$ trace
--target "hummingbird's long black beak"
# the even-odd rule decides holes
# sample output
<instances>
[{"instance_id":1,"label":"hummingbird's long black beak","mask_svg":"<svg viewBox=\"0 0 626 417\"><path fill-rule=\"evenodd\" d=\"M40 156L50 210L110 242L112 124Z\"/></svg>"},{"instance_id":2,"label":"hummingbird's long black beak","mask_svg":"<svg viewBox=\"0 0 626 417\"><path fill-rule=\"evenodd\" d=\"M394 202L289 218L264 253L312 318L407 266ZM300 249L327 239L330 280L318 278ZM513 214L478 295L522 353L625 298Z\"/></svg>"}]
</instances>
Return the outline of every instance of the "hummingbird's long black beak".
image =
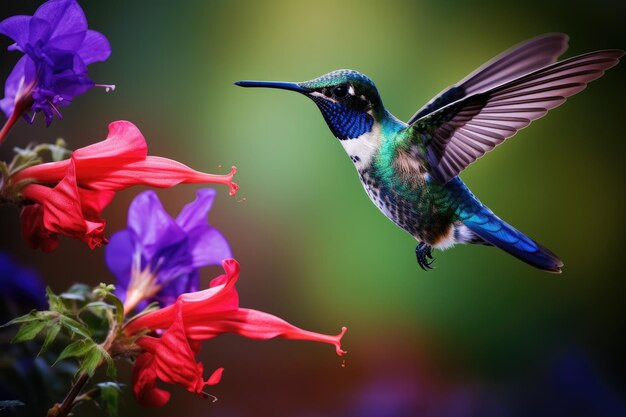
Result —
<instances>
[{"instance_id":1,"label":"hummingbird's long black beak","mask_svg":"<svg viewBox=\"0 0 626 417\"><path fill-rule=\"evenodd\" d=\"M286 82L261 81L244 80L246 81L238 81L233 84L243 87L271 88L288 90L303 93L305 94L314 91L310 89L305 88L296 83Z\"/></svg>"}]
</instances>

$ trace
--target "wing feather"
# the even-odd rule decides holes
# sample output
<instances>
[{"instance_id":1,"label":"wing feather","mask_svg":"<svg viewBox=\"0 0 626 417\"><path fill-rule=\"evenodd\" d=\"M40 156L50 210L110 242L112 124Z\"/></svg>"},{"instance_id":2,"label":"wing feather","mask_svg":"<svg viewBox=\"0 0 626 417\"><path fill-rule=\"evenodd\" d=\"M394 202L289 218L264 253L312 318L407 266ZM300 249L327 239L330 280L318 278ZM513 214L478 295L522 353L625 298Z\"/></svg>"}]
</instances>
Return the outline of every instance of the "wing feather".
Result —
<instances>
[{"instance_id":1,"label":"wing feather","mask_svg":"<svg viewBox=\"0 0 626 417\"><path fill-rule=\"evenodd\" d=\"M465 78L455 85L446 89L436 96L412 116L408 123L411 124L420 118L468 95L479 93L553 63L568 47L568 36L561 33L544 34L513 47L484 64Z\"/></svg>"},{"instance_id":2,"label":"wing feather","mask_svg":"<svg viewBox=\"0 0 626 417\"><path fill-rule=\"evenodd\" d=\"M424 145L424 156L433 177L444 183L456 176L465 168L521 129L525 128L533 121L545 115L549 110L562 104L569 97L585 89L588 83L602 76L605 71L617 64L625 52L618 50L606 50L593 52L568 59L545 67L485 91L467 96L419 119L410 126L410 137ZM485 78L472 86L479 85L484 86ZM488 80L495 79L489 75Z\"/></svg>"}]
</instances>

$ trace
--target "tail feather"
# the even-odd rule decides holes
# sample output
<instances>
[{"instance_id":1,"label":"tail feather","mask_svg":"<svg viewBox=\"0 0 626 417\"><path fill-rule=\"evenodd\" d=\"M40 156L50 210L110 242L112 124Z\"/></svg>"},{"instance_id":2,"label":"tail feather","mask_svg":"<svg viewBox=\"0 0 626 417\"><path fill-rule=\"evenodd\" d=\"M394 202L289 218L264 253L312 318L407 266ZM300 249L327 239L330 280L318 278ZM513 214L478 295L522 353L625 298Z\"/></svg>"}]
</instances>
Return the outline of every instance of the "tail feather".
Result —
<instances>
[{"instance_id":1,"label":"tail feather","mask_svg":"<svg viewBox=\"0 0 626 417\"><path fill-rule=\"evenodd\" d=\"M499 218L489 209L476 201L480 206L475 206L471 214L467 213L462 219L463 224L475 234L487 242L505 251L523 261L533 266L546 271L560 274L563 263L560 258L548 249L542 246Z\"/></svg>"}]
</instances>

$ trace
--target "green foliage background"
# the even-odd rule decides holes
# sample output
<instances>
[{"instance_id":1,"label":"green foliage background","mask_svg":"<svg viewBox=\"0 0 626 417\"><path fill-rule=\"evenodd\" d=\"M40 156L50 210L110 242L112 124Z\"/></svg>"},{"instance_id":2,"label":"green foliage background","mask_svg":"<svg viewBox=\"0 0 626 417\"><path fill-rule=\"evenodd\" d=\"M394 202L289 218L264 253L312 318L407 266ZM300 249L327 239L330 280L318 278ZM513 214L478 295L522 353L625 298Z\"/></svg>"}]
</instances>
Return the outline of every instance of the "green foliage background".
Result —
<instances>
[{"instance_id":1,"label":"green foliage background","mask_svg":"<svg viewBox=\"0 0 626 417\"><path fill-rule=\"evenodd\" d=\"M368 201L351 164L312 103L296 94L281 91L240 89L231 84L238 79L305 80L338 68L354 68L373 78L389 111L404 120L431 97L504 49L540 33L562 31L571 35L569 56L603 48L626 48L626 7L618 2L526 1L522 2L392 1L276 1L264 2L228 1L203 2L132 1L82 2L92 27L108 35L114 52L108 62L92 66L94 81L118 84L115 92L92 91L63 111L65 119L46 129L39 120L34 128L20 123L6 145L24 145L30 140L49 141L61 135L73 149L104 138L109 121L124 119L134 121L146 136L151 154L177 159L197 169L221 173L236 164L241 191L234 199L222 188L210 221L228 237L243 270L239 285L242 306L269 311L305 328L331 333L348 325L346 369L330 348L298 342L255 342L228 336L205 345L202 356L206 370L225 365L224 381L211 391L221 399L213 406L176 389L172 404L149 415L170 415L184 408L194 415L339 415L369 380L381 376L420 379L424 395L435 387L513 387L526 393L563 352L580 351L610 389L624 394L624 363L620 339L625 329L623 265L624 210L626 177L623 167L626 70L623 64L468 169L462 176L477 196L500 216L560 255L566 264L562 276L541 273L497 250L481 247L461 247L436 255L436 269L426 274L415 264L413 239L395 227ZM57 292L82 279L91 284L112 279L104 267L104 250L90 251L80 243L66 240L52 256L30 251L20 239L16 209L2 207L0 248L18 253L22 261L38 266L47 283ZM125 227L127 206L139 189L122 192L105 212L110 233ZM183 186L158 192L173 214L194 197L195 186ZM3 4L2 18L14 12L32 13L37 1ZM2 76L6 76L17 56L2 51ZM122 416L136 407L128 394ZM218 273L218 268L203 271L206 279Z\"/></svg>"}]
</instances>

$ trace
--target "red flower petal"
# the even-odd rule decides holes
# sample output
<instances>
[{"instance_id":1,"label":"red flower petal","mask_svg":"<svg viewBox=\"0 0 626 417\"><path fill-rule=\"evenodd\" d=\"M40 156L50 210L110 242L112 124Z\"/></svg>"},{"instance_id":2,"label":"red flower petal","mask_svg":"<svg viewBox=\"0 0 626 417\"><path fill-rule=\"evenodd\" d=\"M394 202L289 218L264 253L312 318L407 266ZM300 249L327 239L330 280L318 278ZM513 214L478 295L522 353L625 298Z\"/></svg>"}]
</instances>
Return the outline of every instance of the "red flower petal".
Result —
<instances>
[{"instance_id":1,"label":"red flower petal","mask_svg":"<svg viewBox=\"0 0 626 417\"><path fill-rule=\"evenodd\" d=\"M23 238L31 248L36 249L40 248L43 252L50 252L57 248L59 244L58 234L50 231L46 229L43 223L43 207L39 204L31 204L23 207L20 214L20 220L22 228L22 234Z\"/></svg>"},{"instance_id":2,"label":"red flower petal","mask_svg":"<svg viewBox=\"0 0 626 417\"><path fill-rule=\"evenodd\" d=\"M81 176L81 182L90 188L120 190L136 185L145 185L162 188L168 188L182 183L186 184L199 183L219 183L229 186L231 196L235 194L239 186L233 182L233 177L236 172L236 168L232 166L230 174L219 175L209 174L196 171L181 163L170 159L148 155L145 160L138 161L126 164L116 169L112 169L89 176L87 175Z\"/></svg>"},{"instance_id":3,"label":"red flower petal","mask_svg":"<svg viewBox=\"0 0 626 417\"><path fill-rule=\"evenodd\" d=\"M264 340L279 337L288 339L307 340L331 344L335 346L338 356L347 353L341 349L341 340L346 330L345 326L338 335L327 335L303 330L273 315L255 310L238 308L238 297L234 285L239 275L239 263L233 259L222 261L226 274L213 280L209 289L192 293L182 294L176 304L144 315L130 322L125 329L127 334L132 335L144 329L154 330L167 328L174 325L179 304L184 320L184 332L187 338L194 341L199 341L209 339L225 333L235 333L248 338Z\"/></svg>"},{"instance_id":4,"label":"red flower petal","mask_svg":"<svg viewBox=\"0 0 626 417\"><path fill-rule=\"evenodd\" d=\"M195 354L186 337L184 324L182 302L178 301L176 305L176 317L173 323L159 339L147 336L138 339L137 344L154 357L150 366L155 372L157 378L166 383L181 385L191 392L201 395L205 385L215 385L220 381L223 368L218 369L206 381L202 378L203 372L203 364L195 362ZM145 384L133 389L140 392ZM147 373L146 379L153 376ZM143 380L138 382L143 384ZM150 372L146 370L142 372Z\"/></svg>"},{"instance_id":5,"label":"red flower petal","mask_svg":"<svg viewBox=\"0 0 626 417\"><path fill-rule=\"evenodd\" d=\"M51 250L57 247L55 232L84 240L92 249L106 242L104 235L105 222L100 217L100 212L113 198L114 192L136 185L146 185L158 187L172 187L181 183L220 183L229 186L231 195L235 194L238 187L233 181L234 167L227 175L214 175L196 171L179 162L164 158L147 156L147 146L144 137L136 126L126 120L110 123L107 139L75 151L69 160L37 165L21 170L10 179L13 184L26 180L35 180L35 184L27 185L23 190L23 197L43 204L43 222L34 221L34 211L28 210L23 218L28 221L22 232L32 246ZM43 184L54 186L53 190Z\"/></svg>"},{"instance_id":6,"label":"red flower petal","mask_svg":"<svg viewBox=\"0 0 626 417\"><path fill-rule=\"evenodd\" d=\"M340 357L347 352L341 349L341 340L347 329L344 326L338 335L327 335L301 329L276 316L260 311L241 308L235 311L207 316L195 316L185 320L185 329L187 336L190 340L206 340L227 333L234 333L252 339L265 340L279 337L294 340L306 340L331 344L335 346L336 352Z\"/></svg>"},{"instance_id":7,"label":"red flower petal","mask_svg":"<svg viewBox=\"0 0 626 417\"><path fill-rule=\"evenodd\" d=\"M82 190L76 185L75 166L70 162L65 178L53 188L31 183L23 189L23 196L38 203L43 206L43 225L48 232L57 233L81 239L87 243L91 249L107 241L104 235L105 222L100 217L101 210L109 204L114 195L113 191L104 191Z\"/></svg>"},{"instance_id":8,"label":"red flower petal","mask_svg":"<svg viewBox=\"0 0 626 417\"><path fill-rule=\"evenodd\" d=\"M226 273L214 279L209 289L192 293L182 294L179 298L182 303L182 310L185 321L189 320L193 321L193 317L236 310L239 304L237 291L234 286L238 278L240 267L238 262L233 259L223 260L223 266ZM144 329L165 329L171 326L175 318L177 303L142 316L128 323L125 329L127 334L132 335Z\"/></svg>"},{"instance_id":9,"label":"red flower petal","mask_svg":"<svg viewBox=\"0 0 626 417\"><path fill-rule=\"evenodd\" d=\"M160 407L166 404L169 400L171 396L169 392L157 387L156 382L157 377L154 365L154 356L150 353L146 352L141 354L136 358L133 370L133 392L136 399L140 404L150 407Z\"/></svg>"},{"instance_id":10,"label":"red flower petal","mask_svg":"<svg viewBox=\"0 0 626 417\"><path fill-rule=\"evenodd\" d=\"M101 166L112 165L121 165L145 159L147 155L148 148L144 137L140 131L133 123L126 121L116 121L109 124L108 128L109 130L106 140L99 142L77 150L72 155L72 159L74 159L79 169L88 168L90 164Z\"/></svg>"},{"instance_id":11,"label":"red flower petal","mask_svg":"<svg viewBox=\"0 0 626 417\"><path fill-rule=\"evenodd\" d=\"M106 140L76 150L72 154L71 159L55 162L36 165L25 169L17 173L13 178L14 183L29 178L35 179L40 183L57 183L65 177L68 167L72 161L76 167L78 182L84 185L124 166L129 163L144 160L147 156L147 147L145 139L137 127L128 121L118 121L109 124L109 132Z\"/></svg>"},{"instance_id":12,"label":"red flower petal","mask_svg":"<svg viewBox=\"0 0 626 417\"><path fill-rule=\"evenodd\" d=\"M106 140L74 151L70 160L37 165L18 172L13 178L14 183L28 178L35 179L40 183L56 183L64 177L72 160L76 168L77 182L80 187L89 189L117 191L136 185L146 185L164 188L183 183L217 183L229 186L231 195L234 195L238 187L232 180L236 170L233 166L229 174L221 175L208 174L194 170L183 164L170 159L147 155L147 146L144 137L135 125L127 121L116 121L109 124L109 133Z\"/></svg>"},{"instance_id":13,"label":"red flower petal","mask_svg":"<svg viewBox=\"0 0 626 417\"><path fill-rule=\"evenodd\" d=\"M142 336L136 342L152 359L149 367L143 363L148 359L142 360L136 373L144 375L143 379L138 377L134 381L134 392L140 402L142 392L154 403L161 399L154 392L154 380L158 378L164 382L184 386L188 391L207 396L202 392L203 386L217 384L221 379L223 368L217 369L206 381L202 379L203 365L195 362L195 356L199 351L199 343L224 333L234 333L253 339L268 339L278 337L289 339L317 341L334 345L338 356L347 353L341 349L341 340L346 330L345 326L338 335L325 335L300 329L277 317L260 311L239 308L237 292L234 285L239 275L239 263L233 259L228 259L222 263L226 273L213 280L209 289L202 291L180 295L175 305L145 314L127 324L125 328L126 335L131 336L145 330L167 329L161 337Z\"/></svg>"},{"instance_id":14,"label":"red flower petal","mask_svg":"<svg viewBox=\"0 0 626 417\"><path fill-rule=\"evenodd\" d=\"M213 373L205 382L206 385L217 385L221 380L224 369L225 368L217 368Z\"/></svg>"}]
</instances>

